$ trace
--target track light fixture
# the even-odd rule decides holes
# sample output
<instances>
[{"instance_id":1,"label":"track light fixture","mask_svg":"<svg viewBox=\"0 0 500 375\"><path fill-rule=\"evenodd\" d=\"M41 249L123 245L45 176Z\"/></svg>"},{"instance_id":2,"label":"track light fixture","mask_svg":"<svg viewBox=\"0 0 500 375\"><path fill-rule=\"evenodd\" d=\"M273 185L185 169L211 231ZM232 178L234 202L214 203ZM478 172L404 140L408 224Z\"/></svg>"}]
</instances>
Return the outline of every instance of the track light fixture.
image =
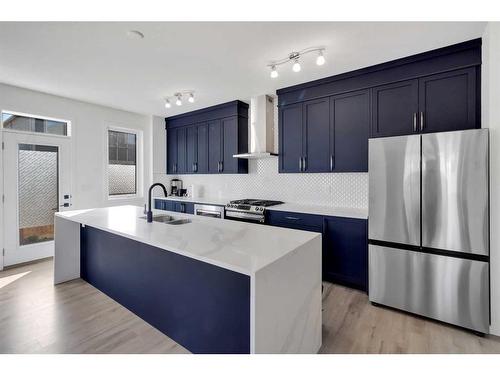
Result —
<instances>
[{"instance_id":1,"label":"track light fixture","mask_svg":"<svg viewBox=\"0 0 500 375\"><path fill-rule=\"evenodd\" d=\"M174 101L177 106L182 106L184 97L187 97L187 101L190 103L195 103L195 99L194 94L196 93L192 90L185 90L187 91L183 91L177 92L170 96L164 98L165 102L165 108L169 109L172 105L172 101L173 103Z\"/></svg>"},{"instance_id":2,"label":"track light fixture","mask_svg":"<svg viewBox=\"0 0 500 375\"><path fill-rule=\"evenodd\" d=\"M285 64L291 62L293 63L292 70L295 72L301 72L301 65L299 59L304 55L313 52L317 52L316 64L319 66L324 65L325 61L324 52L326 47L312 47L296 52L292 52L285 58L271 62L267 66L271 68L271 72L270 74L271 78L277 78L278 76L277 66Z\"/></svg>"}]
</instances>

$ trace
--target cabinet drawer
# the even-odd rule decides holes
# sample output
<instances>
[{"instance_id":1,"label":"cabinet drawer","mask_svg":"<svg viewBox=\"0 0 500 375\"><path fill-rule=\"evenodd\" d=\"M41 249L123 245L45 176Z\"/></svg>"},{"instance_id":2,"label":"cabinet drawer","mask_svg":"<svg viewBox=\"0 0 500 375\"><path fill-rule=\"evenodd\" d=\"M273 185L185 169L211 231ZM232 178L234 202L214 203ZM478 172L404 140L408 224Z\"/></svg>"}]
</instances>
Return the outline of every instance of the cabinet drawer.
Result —
<instances>
[{"instance_id":1,"label":"cabinet drawer","mask_svg":"<svg viewBox=\"0 0 500 375\"><path fill-rule=\"evenodd\" d=\"M269 210L267 213L267 221L269 225L309 231L318 232L322 233L323 229L323 216L319 215L298 213L292 212L280 211Z\"/></svg>"}]
</instances>

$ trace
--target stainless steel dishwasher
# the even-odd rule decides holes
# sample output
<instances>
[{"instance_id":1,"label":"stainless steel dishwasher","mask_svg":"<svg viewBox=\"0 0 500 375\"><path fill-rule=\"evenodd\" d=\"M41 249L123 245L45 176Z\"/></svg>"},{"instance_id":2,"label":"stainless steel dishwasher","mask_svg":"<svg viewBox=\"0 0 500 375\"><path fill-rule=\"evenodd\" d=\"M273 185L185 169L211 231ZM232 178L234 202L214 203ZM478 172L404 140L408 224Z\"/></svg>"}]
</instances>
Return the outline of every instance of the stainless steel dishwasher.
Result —
<instances>
[{"instance_id":1,"label":"stainless steel dishwasher","mask_svg":"<svg viewBox=\"0 0 500 375\"><path fill-rule=\"evenodd\" d=\"M198 216L203 216L216 218L220 219L224 219L224 216L225 210L224 206L208 205L195 204L194 207L194 214Z\"/></svg>"}]
</instances>

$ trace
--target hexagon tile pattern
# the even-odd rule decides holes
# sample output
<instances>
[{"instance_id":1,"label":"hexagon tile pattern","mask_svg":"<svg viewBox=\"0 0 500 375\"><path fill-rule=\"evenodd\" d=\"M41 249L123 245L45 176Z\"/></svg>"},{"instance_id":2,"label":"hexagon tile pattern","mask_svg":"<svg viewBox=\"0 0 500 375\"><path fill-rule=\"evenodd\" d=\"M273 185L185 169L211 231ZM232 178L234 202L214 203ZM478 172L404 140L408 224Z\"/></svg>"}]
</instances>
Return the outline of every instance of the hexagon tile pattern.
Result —
<instances>
[{"instance_id":1,"label":"hexagon tile pattern","mask_svg":"<svg viewBox=\"0 0 500 375\"><path fill-rule=\"evenodd\" d=\"M249 174L230 175L185 175L175 176L183 180L183 186L189 190L190 185L194 184L198 186L201 197L211 197L221 199L229 199L256 198L280 200L291 203L319 205L333 207L358 208L366 209L368 205L368 173L314 173L300 174L278 173L278 157L273 158L249 160ZM161 174L155 174L154 178L156 182L164 183L167 187L174 176Z\"/></svg>"}]
</instances>

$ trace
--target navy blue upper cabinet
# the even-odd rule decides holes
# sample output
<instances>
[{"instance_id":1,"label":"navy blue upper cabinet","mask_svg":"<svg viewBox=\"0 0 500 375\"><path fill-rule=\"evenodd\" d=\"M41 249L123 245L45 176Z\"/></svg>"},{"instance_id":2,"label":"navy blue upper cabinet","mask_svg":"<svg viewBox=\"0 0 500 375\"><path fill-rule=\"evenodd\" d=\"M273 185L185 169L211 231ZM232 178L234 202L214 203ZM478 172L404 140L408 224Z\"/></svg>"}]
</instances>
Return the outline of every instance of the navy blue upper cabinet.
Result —
<instances>
[{"instance_id":1,"label":"navy blue upper cabinet","mask_svg":"<svg viewBox=\"0 0 500 375\"><path fill-rule=\"evenodd\" d=\"M176 173L187 173L187 165L186 161L187 155L187 128L179 128L176 130L177 148L177 162Z\"/></svg>"},{"instance_id":2,"label":"navy blue upper cabinet","mask_svg":"<svg viewBox=\"0 0 500 375\"><path fill-rule=\"evenodd\" d=\"M282 107L280 111L280 166L279 171L283 173L302 172L314 173L327 172L367 172L368 142L370 118L369 91L363 90L355 92L299 103Z\"/></svg>"},{"instance_id":3,"label":"navy blue upper cabinet","mask_svg":"<svg viewBox=\"0 0 500 375\"><path fill-rule=\"evenodd\" d=\"M202 123L197 126L197 158L196 162L195 173L204 174L208 173L208 166L209 158L208 153L209 149L208 136L208 123Z\"/></svg>"},{"instance_id":4,"label":"navy blue upper cabinet","mask_svg":"<svg viewBox=\"0 0 500 375\"><path fill-rule=\"evenodd\" d=\"M223 140L222 145L223 147L221 163L221 173L237 173L237 167L238 159L232 156L238 153L238 136L237 117L223 118L221 123Z\"/></svg>"},{"instance_id":5,"label":"navy blue upper cabinet","mask_svg":"<svg viewBox=\"0 0 500 375\"><path fill-rule=\"evenodd\" d=\"M208 173L220 173L220 165L222 158L222 131L221 120L208 121Z\"/></svg>"},{"instance_id":6,"label":"navy blue upper cabinet","mask_svg":"<svg viewBox=\"0 0 500 375\"><path fill-rule=\"evenodd\" d=\"M327 172L331 171L333 152L331 148L331 139L330 135L334 132L331 128L329 98L317 99L319 100L308 101L303 104L303 149L302 172Z\"/></svg>"},{"instance_id":7,"label":"navy blue upper cabinet","mask_svg":"<svg viewBox=\"0 0 500 375\"><path fill-rule=\"evenodd\" d=\"M303 145L303 109L302 102L298 104L288 105L281 108L279 116L279 172L285 172L290 173L302 171Z\"/></svg>"},{"instance_id":8,"label":"navy blue upper cabinet","mask_svg":"<svg viewBox=\"0 0 500 375\"><path fill-rule=\"evenodd\" d=\"M198 173L248 173L248 160L233 158L234 154L246 153L248 149L248 104L238 101L231 102L180 115L166 118L167 138L167 174Z\"/></svg>"},{"instance_id":9,"label":"navy blue upper cabinet","mask_svg":"<svg viewBox=\"0 0 500 375\"><path fill-rule=\"evenodd\" d=\"M370 95L369 90L362 90L346 94L337 95L330 98L331 129L330 131L331 143L331 171L336 172L368 172L368 143L370 123Z\"/></svg>"},{"instance_id":10,"label":"navy blue upper cabinet","mask_svg":"<svg viewBox=\"0 0 500 375\"><path fill-rule=\"evenodd\" d=\"M373 113L371 137L378 137L406 135L417 131L418 119L418 80L415 79L376 87L372 89L372 115Z\"/></svg>"},{"instance_id":11,"label":"navy blue upper cabinet","mask_svg":"<svg viewBox=\"0 0 500 375\"><path fill-rule=\"evenodd\" d=\"M187 168L186 173L207 173L208 169L208 128L206 123L202 123L187 127Z\"/></svg>"},{"instance_id":12,"label":"navy blue upper cabinet","mask_svg":"<svg viewBox=\"0 0 500 375\"><path fill-rule=\"evenodd\" d=\"M191 126L187 128L187 170L192 173L196 173L196 164L198 160L198 130L197 126Z\"/></svg>"},{"instance_id":13,"label":"navy blue upper cabinet","mask_svg":"<svg viewBox=\"0 0 500 375\"><path fill-rule=\"evenodd\" d=\"M469 68L443 73L421 78L419 81L419 126L423 132L436 132L469 129L479 127L477 108L476 79L476 68Z\"/></svg>"}]
</instances>

